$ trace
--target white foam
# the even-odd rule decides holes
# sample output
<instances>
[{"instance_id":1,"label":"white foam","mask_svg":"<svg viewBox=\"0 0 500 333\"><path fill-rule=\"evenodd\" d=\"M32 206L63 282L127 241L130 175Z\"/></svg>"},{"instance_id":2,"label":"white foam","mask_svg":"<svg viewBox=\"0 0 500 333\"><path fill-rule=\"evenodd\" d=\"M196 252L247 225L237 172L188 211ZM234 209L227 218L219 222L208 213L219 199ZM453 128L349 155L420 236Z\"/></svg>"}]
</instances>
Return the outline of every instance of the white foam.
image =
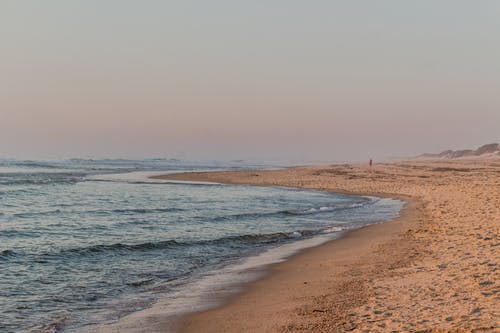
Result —
<instances>
[{"instance_id":1,"label":"white foam","mask_svg":"<svg viewBox=\"0 0 500 333\"><path fill-rule=\"evenodd\" d=\"M323 232L327 234L329 233L333 233L340 232L346 229L337 226L333 226L333 227L328 228L323 231Z\"/></svg>"},{"instance_id":2,"label":"white foam","mask_svg":"<svg viewBox=\"0 0 500 333\"><path fill-rule=\"evenodd\" d=\"M156 183L175 184L198 185L222 185L219 183L212 182L192 181L188 181L172 180L152 178L153 177L170 174L178 173L182 173L184 171L134 171L134 172L111 174L104 174L88 176L87 178L88 180L109 181L118 181L133 182L150 183L154 184Z\"/></svg>"}]
</instances>

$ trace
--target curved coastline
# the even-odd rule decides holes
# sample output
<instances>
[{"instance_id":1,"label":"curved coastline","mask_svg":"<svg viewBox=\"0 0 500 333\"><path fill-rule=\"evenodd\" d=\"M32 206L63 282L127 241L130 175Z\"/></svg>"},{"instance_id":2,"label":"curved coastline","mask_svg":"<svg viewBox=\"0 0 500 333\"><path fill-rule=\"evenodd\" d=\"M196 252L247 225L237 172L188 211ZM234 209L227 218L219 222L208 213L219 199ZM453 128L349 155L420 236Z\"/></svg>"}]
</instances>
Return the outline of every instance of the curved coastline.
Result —
<instances>
[{"instance_id":1,"label":"curved coastline","mask_svg":"<svg viewBox=\"0 0 500 333\"><path fill-rule=\"evenodd\" d=\"M362 192L339 189L329 189L321 188L322 191L352 195L381 197L402 200L404 205L397 218L379 223L372 224L344 232L338 237L320 243L310 247L306 247L286 257L286 260L260 267L260 274L249 281L241 282L237 291L224 295L219 295L217 304L211 308L186 314L177 319L174 332L229 332L283 330L275 324L276 320L282 321L284 326L289 316L277 315L285 309L293 312L292 306L301 307L303 302L289 302L294 298L318 297L326 281L313 281L316 274L324 274L325 263L335 268L338 279L329 279L332 284L344 285L344 288L337 290L337 295L344 294L345 304L359 304L359 286L351 284L350 288L345 288L346 280L343 275L356 266L358 258L365 256L382 243L395 239L415 222L421 202L409 196L368 191ZM182 173L157 176L152 178L179 181L205 181L239 185L272 186L283 186L292 187L288 184L264 184L257 182L240 181L239 179L227 179L218 175L240 174L245 171L238 172ZM302 189L318 189L313 187L293 186ZM280 302L275 300L281 295L286 295ZM313 309L313 313L322 313L322 310ZM310 286L315 282L317 285L315 289ZM267 309L264 314L260 305ZM262 320L263 315L267 315L268 319ZM274 322L271 326L263 323ZM305 290L314 289L312 293ZM338 255L332 258L331 253ZM347 311L343 307L342 314ZM268 303L274 303L270 308Z\"/></svg>"},{"instance_id":2,"label":"curved coastline","mask_svg":"<svg viewBox=\"0 0 500 333\"><path fill-rule=\"evenodd\" d=\"M181 332L186 321L196 315L226 306L242 295L247 293L250 287L255 283L271 276L276 267L312 249L340 239L360 229L388 222L381 221L358 227L354 229L328 231L324 234L319 234L313 237L278 246L231 264L214 274L199 277L183 284L182 290L174 289L149 307L130 313L113 323L102 324L96 326L92 325L81 332L98 332L102 333L115 332ZM258 184L205 181L199 178L193 179L189 178L195 173L201 176L208 174L213 175L215 171L209 172L188 172L161 174L148 177L152 181L171 183L234 185L247 185L264 186ZM380 195L359 193L351 193L347 191L322 191L334 194L343 194L364 197L374 197L392 199L399 199L403 204L397 215L407 208L406 201L401 197L395 198L384 194ZM177 298L177 294L192 304L194 300L198 300L194 308L186 307L182 299L180 305L171 304L170 297ZM275 185L264 185L272 187L281 187L300 190L317 190L305 188ZM183 296L186 290L193 290L193 296ZM206 327L194 329L196 331L205 331Z\"/></svg>"},{"instance_id":3,"label":"curved coastline","mask_svg":"<svg viewBox=\"0 0 500 333\"><path fill-rule=\"evenodd\" d=\"M176 318L175 328L160 306L146 316L137 314L129 318L137 329L109 330L105 332L201 332L390 332L394 331L425 332L496 332L500 327L500 313L497 306L498 302L499 260L496 254L500 229L500 208L496 205L500 199L500 164L494 161L472 160L448 161L434 160L430 161L408 161L378 164L371 168L359 165L335 165L271 170L176 174L166 176L175 180L206 181L234 184L295 187L358 195L370 195L403 199L407 203L399 218L383 223L370 225L347 233L342 238L300 251L283 262L265 267L263 276L253 282L244 284L242 292L225 298L219 307Z\"/></svg>"}]
</instances>

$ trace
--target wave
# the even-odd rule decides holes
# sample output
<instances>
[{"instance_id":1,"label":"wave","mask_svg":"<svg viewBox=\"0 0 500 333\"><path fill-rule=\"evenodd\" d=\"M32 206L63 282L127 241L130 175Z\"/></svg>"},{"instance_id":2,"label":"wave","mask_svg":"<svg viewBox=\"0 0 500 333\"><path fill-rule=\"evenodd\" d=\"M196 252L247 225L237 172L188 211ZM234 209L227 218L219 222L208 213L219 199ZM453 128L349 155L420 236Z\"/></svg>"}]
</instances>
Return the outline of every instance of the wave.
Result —
<instances>
[{"instance_id":1,"label":"wave","mask_svg":"<svg viewBox=\"0 0 500 333\"><path fill-rule=\"evenodd\" d=\"M16 256L18 253L14 252L16 251L10 250L4 250L0 252L0 259L3 258L7 258Z\"/></svg>"},{"instance_id":2,"label":"wave","mask_svg":"<svg viewBox=\"0 0 500 333\"><path fill-rule=\"evenodd\" d=\"M311 208L306 210L300 213L302 214L299 215L308 214L312 214L320 212L328 212L342 210L359 208L367 205L373 203L372 201L365 201L367 202L356 203L344 205L332 206L325 206L317 208Z\"/></svg>"},{"instance_id":3,"label":"wave","mask_svg":"<svg viewBox=\"0 0 500 333\"><path fill-rule=\"evenodd\" d=\"M353 209L360 208L373 203L372 201L366 201L366 202L350 204L342 205L325 206L302 209L294 210L287 210L277 211L258 213L246 213L227 215L214 217L209 221L215 222L219 222L231 220L250 219L255 219L265 217L280 217L295 216L310 215L322 213L326 213L336 211Z\"/></svg>"},{"instance_id":4,"label":"wave","mask_svg":"<svg viewBox=\"0 0 500 333\"><path fill-rule=\"evenodd\" d=\"M333 226L328 228L324 230L323 231L323 232L328 234L329 233L335 233L347 230L348 229L347 227Z\"/></svg>"},{"instance_id":5,"label":"wave","mask_svg":"<svg viewBox=\"0 0 500 333\"><path fill-rule=\"evenodd\" d=\"M20 185L36 185L59 184L74 184L83 181L85 174L81 173L56 172L52 173L42 172L44 173L25 173L21 174L9 173L0 173L0 184L5 186Z\"/></svg>"},{"instance_id":6,"label":"wave","mask_svg":"<svg viewBox=\"0 0 500 333\"><path fill-rule=\"evenodd\" d=\"M4 229L0 230L0 236L1 238L6 237L6 238L15 237L28 237L26 238L34 237L38 237L40 236L40 232L39 230L35 230L15 229Z\"/></svg>"},{"instance_id":7,"label":"wave","mask_svg":"<svg viewBox=\"0 0 500 333\"><path fill-rule=\"evenodd\" d=\"M107 245L102 244L85 247L66 250L62 250L62 254L72 254L85 255L101 253L118 252L118 253L129 252L157 250L182 247L205 246L213 245L216 246L227 246L240 244L242 245L271 244L303 237L308 237L314 235L318 231L310 230L302 230L288 233L252 234L233 236L229 236L216 239L208 240L188 241L182 242L174 240L169 240L154 242L150 242L134 244L128 244L118 243Z\"/></svg>"},{"instance_id":8,"label":"wave","mask_svg":"<svg viewBox=\"0 0 500 333\"><path fill-rule=\"evenodd\" d=\"M182 212L186 209L170 207L172 208L154 208L150 209L142 208L118 209L102 210L74 211L68 210L68 211L57 209L48 211L36 212L31 212L17 213L12 215L13 217L20 218L33 218L39 216L49 216L63 214L79 214L102 215L109 215L118 214L125 215L144 214L157 213L178 212Z\"/></svg>"},{"instance_id":9,"label":"wave","mask_svg":"<svg viewBox=\"0 0 500 333\"><path fill-rule=\"evenodd\" d=\"M31 168L56 169L62 168L62 165L52 162L25 160L20 161L18 160L9 160L7 161L1 161L0 165L5 166L13 166Z\"/></svg>"},{"instance_id":10,"label":"wave","mask_svg":"<svg viewBox=\"0 0 500 333\"><path fill-rule=\"evenodd\" d=\"M100 253L105 252L125 252L142 251L158 249L165 249L172 246L177 246L181 244L174 240L166 240L168 241L152 242L143 243L128 245L130 244L117 243L108 245L102 244L94 245L86 247L76 248L64 250L61 250L60 254L73 254L84 255Z\"/></svg>"},{"instance_id":11,"label":"wave","mask_svg":"<svg viewBox=\"0 0 500 333\"><path fill-rule=\"evenodd\" d=\"M101 215L111 215L115 214L124 215L145 214L158 213L166 213L179 212L186 211L186 209L174 207L167 208L130 208L120 209L100 210L80 211L76 213L82 214L86 214L86 213L90 214ZM70 213L75 213L74 211Z\"/></svg>"},{"instance_id":12,"label":"wave","mask_svg":"<svg viewBox=\"0 0 500 333\"><path fill-rule=\"evenodd\" d=\"M366 202L343 205L327 206L323 206L315 208L310 208L299 210L287 210L256 213L246 213L225 215L208 218L205 216L199 216L198 219L203 220L207 220L211 222L219 222L239 220L256 219L268 217L282 217L308 215L337 211L342 210L359 208L371 203L368 201ZM174 207L167 208L130 208L120 209L76 211L56 209L48 211L34 212L25 212L13 214L12 216L18 218L33 218L39 216L50 216L64 214L79 214L102 215L111 215L115 214L122 215L148 214L161 213L170 213L186 211L185 209Z\"/></svg>"},{"instance_id":13,"label":"wave","mask_svg":"<svg viewBox=\"0 0 500 333\"><path fill-rule=\"evenodd\" d=\"M135 213L143 214L152 213L173 212L178 212L185 211L185 209L172 207L170 208L156 208L148 209L142 208L120 209L116 209L108 211L104 210L98 211L91 211L94 213L98 212L101 213L105 213L109 212L114 213L122 213L126 214Z\"/></svg>"},{"instance_id":14,"label":"wave","mask_svg":"<svg viewBox=\"0 0 500 333\"><path fill-rule=\"evenodd\" d=\"M13 217L18 218L32 218L38 216L48 216L58 214L62 212L61 210L57 209L56 210L39 212L32 212L16 213L12 215Z\"/></svg>"},{"instance_id":15,"label":"wave","mask_svg":"<svg viewBox=\"0 0 500 333\"><path fill-rule=\"evenodd\" d=\"M126 283L126 285L133 287L139 287L152 284L155 280L151 278L149 279L148 279L136 281Z\"/></svg>"},{"instance_id":16,"label":"wave","mask_svg":"<svg viewBox=\"0 0 500 333\"><path fill-rule=\"evenodd\" d=\"M27 185L38 185L59 184L69 184L67 185L75 184L83 180L81 178L61 179L54 179L46 178L44 179L27 179L5 180L1 180L0 178L0 185L6 186Z\"/></svg>"},{"instance_id":17,"label":"wave","mask_svg":"<svg viewBox=\"0 0 500 333\"><path fill-rule=\"evenodd\" d=\"M64 249L54 252L48 252L34 255L38 261L41 257L45 259L76 256L92 256L102 254L113 255L124 254L136 252L142 252L171 249L176 248L184 248L201 246L228 247L245 247L257 245L267 245L280 243L313 236L320 233L320 230L299 230L291 232L282 232L266 234L251 234L222 237L217 239L190 241L183 241L169 240L154 242L149 242L134 244L114 243L116 244L100 244L83 247ZM25 254L11 250L5 250L0 253L0 258L7 258ZM32 259L32 255L28 254Z\"/></svg>"}]
</instances>

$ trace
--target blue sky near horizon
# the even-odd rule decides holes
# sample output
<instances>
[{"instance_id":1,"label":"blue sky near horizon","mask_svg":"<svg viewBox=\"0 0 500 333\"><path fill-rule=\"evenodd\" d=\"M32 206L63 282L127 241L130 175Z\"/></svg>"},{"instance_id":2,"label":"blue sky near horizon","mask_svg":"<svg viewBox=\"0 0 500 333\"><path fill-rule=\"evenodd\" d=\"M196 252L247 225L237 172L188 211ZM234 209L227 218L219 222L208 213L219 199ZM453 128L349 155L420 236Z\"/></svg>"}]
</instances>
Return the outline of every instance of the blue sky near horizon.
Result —
<instances>
[{"instance_id":1,"label":"blue sky near horizon","mask_svg":"<svg viewBox=\"0 0 500 333\"><path fill-rule=\"evenodd\" d=\"M369 156L377 158L415 154L452 148L470 148L500 139L500 2L491 0L477 1L318 1L61 1L20 1L4 0L0 5L0 156L26 158L180 156L195 159L359 160Z\"/></svg>"}]
</instances>

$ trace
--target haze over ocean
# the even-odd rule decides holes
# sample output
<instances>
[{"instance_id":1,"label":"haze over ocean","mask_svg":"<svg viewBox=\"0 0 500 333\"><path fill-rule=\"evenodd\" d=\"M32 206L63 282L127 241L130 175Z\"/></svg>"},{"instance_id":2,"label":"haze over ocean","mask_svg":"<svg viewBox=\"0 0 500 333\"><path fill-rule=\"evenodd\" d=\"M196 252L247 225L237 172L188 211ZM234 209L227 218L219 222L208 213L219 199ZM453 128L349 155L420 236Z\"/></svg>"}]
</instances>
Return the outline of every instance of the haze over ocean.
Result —
<instances>
[{"instance_id":1,"label":"haze over ocean","mask_svg":"<svg viewBox=\"0 0 500 333\"><path fill-rule=\"evenodd\" d=\"M23 158L114 157L139 158L165 156L193 159L272 159L294 161L325 160L365 160L369 157L408 156L447 149L471 148L498 141L500 69L500 3L494 0L476 1L318 1L147 1L24 1L6 0L0 6L0 37L2 41L0 68L0 156Z\"/></svg>"}]
</instances>

